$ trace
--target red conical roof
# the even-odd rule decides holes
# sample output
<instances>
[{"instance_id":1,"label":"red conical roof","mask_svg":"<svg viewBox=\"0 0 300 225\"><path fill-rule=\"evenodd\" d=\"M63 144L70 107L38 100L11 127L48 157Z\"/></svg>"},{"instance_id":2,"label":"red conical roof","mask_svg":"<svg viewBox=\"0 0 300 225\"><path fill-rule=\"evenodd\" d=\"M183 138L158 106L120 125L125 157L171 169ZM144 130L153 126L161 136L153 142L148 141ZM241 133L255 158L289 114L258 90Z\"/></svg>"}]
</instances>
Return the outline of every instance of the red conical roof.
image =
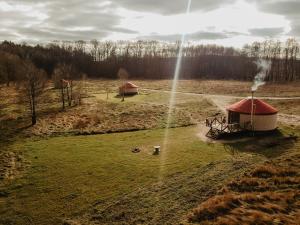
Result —
<instances>
[{"instance_id":1,"label":"red conical roof","mask_svg":"<svg viewBox=\"0 0 300 225\"><path fill-rule=\"evenodd\" d=\"M253 111L255 115L263 115L274 114L278 112L278 110L265 102L259 99L253 98L254 107ZM230 111L247 114L251 114L251 110L252 100L251 98L247 98L231 105L226 108L229 112Z\"/></svg>"},{"instance_id":2,"label":"red conical roof","mask_svg":"<svg viewBox=\"0 0 300 225\"><path fill-rule=\"evenodd\" d=\"M120 87L121 88L138 88L138 86L130 82L126 82L125 84Z\"/></svg>"}]
</instances>

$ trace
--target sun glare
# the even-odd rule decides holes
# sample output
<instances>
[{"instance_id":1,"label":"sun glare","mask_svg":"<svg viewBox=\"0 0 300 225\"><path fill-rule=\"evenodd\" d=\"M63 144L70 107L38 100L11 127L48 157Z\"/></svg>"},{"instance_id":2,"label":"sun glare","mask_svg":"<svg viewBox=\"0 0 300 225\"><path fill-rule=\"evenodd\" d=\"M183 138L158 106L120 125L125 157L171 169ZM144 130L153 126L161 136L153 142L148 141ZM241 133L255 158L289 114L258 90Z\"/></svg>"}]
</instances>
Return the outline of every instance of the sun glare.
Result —
<instances>
[{"instance_id":1,"label":"sun glare","mask_svg":"<svg viewBox=\"0 0 300 225\"><path fill-rule=\"evenodd\" d=\"M228 34L233 33L239 38L241 44L247 42L249 38L246 37L250 35L249 30L253 29L268 28L282 28L285 34L291 30L290 23L284 16L261 12L257 8L255 4L251 4L244 1L238 1L238 2L207 12L195 11L188 14L166 15L152 14L154 13L139 12L122 9L118 10L118 14L123 17L120 24L121 27L133 30L137 32L136 35L131 35L131 37L158 35L179 35L183 33L190 34L198 32L211 32ZM229 34L228 40L224 39L221 40L229 45L236 44ZM261 39L259 37L255 37L256 41Z\"/></svg>"}]
</instances>

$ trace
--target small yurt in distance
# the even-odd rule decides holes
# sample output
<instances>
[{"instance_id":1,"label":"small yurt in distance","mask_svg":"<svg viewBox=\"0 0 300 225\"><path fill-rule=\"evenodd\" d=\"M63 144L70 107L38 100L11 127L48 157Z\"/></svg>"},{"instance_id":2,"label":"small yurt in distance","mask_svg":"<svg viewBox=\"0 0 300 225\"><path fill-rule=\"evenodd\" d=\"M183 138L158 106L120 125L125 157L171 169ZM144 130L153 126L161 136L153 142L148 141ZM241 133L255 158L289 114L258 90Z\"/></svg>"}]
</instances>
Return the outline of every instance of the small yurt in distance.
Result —
<instances>
[{"instance_id":1,"label":"small yurt in distance","mask_svg":"<svg viewBox=\"0 0 300 225\"><path fill-rule=\"evenodd\" d=\"M242 128L255 131L269 131L273 130L277 128L277 116L278 110L265 102L259 99L255 98L254 99L250 98L247 98L231 105L226 108L227 112L227 118L228 124L238 123Z\"/></svg>"},{"instance_id":2,"label":"small yurt in distance","mask_svg":"<svg viewBox=\"0 0 300 225\"><path fill-rule=\"evenodd\" d=\"M119 87L119 94L121 95L125 94L126 95L133 95L138 94L138 86L130 82L126 82L126 83Z\"/></svg>"}]
</instances>

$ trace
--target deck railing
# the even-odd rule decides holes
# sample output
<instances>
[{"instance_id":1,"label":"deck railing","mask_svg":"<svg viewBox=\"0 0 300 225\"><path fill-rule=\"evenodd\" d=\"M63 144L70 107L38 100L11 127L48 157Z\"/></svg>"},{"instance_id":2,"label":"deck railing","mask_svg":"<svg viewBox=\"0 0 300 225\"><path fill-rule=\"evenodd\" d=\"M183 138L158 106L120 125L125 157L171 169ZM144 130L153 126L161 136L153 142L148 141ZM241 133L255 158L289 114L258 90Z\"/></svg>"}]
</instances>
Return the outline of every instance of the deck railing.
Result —
<instances>
[{"instance_id":1,"label":"deck railing","mask_svg":"<svg viewBox=\"0 0 300 225\"><path fill-rule=\"evenodd\" d=\"M206 136L211 138L216 139L220 138L223 134L228 133L232 133L237 132L242 130L239 123L232 123L228 124L226 118L226 117L221 116L219 117L215 117L207 118L205 122L207 127L209 127L210 128L206 135Z\"/></svg>"}]
</instances>

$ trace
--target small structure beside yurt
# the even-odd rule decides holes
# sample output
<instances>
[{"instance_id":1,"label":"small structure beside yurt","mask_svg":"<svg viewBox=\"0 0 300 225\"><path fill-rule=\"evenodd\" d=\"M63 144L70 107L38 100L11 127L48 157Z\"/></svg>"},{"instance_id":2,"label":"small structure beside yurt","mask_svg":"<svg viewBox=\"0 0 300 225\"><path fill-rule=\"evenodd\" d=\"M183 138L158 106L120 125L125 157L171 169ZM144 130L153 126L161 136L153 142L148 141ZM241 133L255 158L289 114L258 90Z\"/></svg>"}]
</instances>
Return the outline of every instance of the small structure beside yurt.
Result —
<instances>
[{"instance_id":1,"label":"small structure beside yurt","mask_svg":"<svg viewBox=\"0 0 300 225\"><path fill-rule=\"evenodd\" d=\"M256 131L269 131L273 130L277 128L277 116L278 110L267 103L259 99L255 98L247 98L231 105L226 108L227 112L227 123L230 124L238 123L242 129Z\"/></svg>"},{"instance_id":2,"label":"small structure beside yurt","mask_svg":"<svg viewBox=\"0 0 300 225\"><path fill-rule=\"evenodd\" d=\"M119 88L119 94L122 95L133 95L138 94L138 88L140 88L136 85L130 82L127 82L125 83L121 86Z\"/></svg>"}]
</instances>

